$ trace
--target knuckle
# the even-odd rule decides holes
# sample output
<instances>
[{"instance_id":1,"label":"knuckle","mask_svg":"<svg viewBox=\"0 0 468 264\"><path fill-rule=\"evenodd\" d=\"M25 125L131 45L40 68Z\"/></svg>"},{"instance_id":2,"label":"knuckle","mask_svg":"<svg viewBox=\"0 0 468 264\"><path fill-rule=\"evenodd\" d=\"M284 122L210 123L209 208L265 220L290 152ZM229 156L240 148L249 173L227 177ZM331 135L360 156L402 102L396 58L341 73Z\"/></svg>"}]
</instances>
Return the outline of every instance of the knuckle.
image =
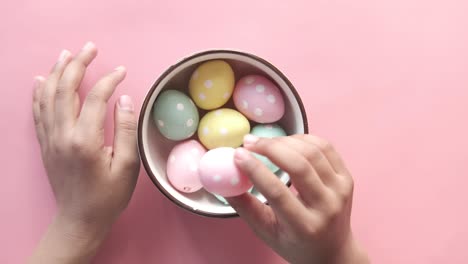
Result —
<instances>
[{"instance_id":1,"label":"knuckle","mask_svg":"<svg viewBox=\"0 0 468 264\"><path fill-rule=\"evenodd\" d=\"M56 95L54 95L58 98L61 98L65 96L68 92L69 94L69 90L66 84L62 82L59 82L59 83L56 90Z\"/></svg>"},{"instance_id":2,"label":"knuckle","mask_svg":"<svg viewBox=\"0 0 468 264\"><path fill-rule=\"evenodd\" d=\"M49 107L49 105L47 101L43 98L39 101L39 108L41 112L42 112L46 111Z\"/></svg>"},{"instance_id":3,"label":"knuckle","mask_svg":"<svg viewBox=\"0 0 468 264\"><path fill-rule=\"evenodd\" d=\"M305 149L305 155L308 161L309 160L310 162L314 162L318 160L322 159L323 155L321 151L318 147L311 145Z\"/></svg>"},{"instance_id":4,"label":"knuckle","mask_svg":"<svg viewBox=\"0 0 468 264\"><path fill-rule=\"evenodd\" d=\"M352 177L340 177L339 181L338 182L337 190L336 192L340 199L344 202L345 202L351 197L352 197L354 189L354 179L353 181Z\"/></svg>"},{"instance_id":5,"label":"knuckle","mask_svg":"<svg viewBox=\"0 0 468 264\"><path fill-rule=\"evenodd\" d=\"M101 97L94 89L92 90L88 93L86 97L86 101L92 104L98 103L102 101Z\"/></svg>"},{"instance_id":6,"label":"knuckle","mask_svg":"<svg viewBox=\"0 0 468 264\"><path fill-rule=\"evenodd\" d=\"M40 125L41 124L41 120L40 115L37 111L38 110L33 110L33 120L36 127Z\"/></svg>"},{"instance_id":7,"label":"knuckle","mask_svg":"<svg viewBox=\"0 0 468 264\"><path fill-rule=\"evenodd\" d=\"M332 144L328 141L324 139L320 139L318 142L318 147L321 151L325 152L329 152L334 150L334 148Z\"/></svg>"},{"instance_id":8,"label":"knuckle","mask_svg":"<svg viewBox=\"0 0 468 264\"><path fill-rule=\"evenodd\" d=\"M255 145L256 145L257 148L261 149L265 149L267 152L271 146L271 139L265 138L260 137Z\"/></svg>"},{"instance_id":9,"label":"knuckle","mask_svg":"<svg viewBox=\"0 0 468 264\"><path fill-rule=\"evenodd\" d=\"M296 160L296 164L294 167L294 172L292 173L299 175L307 175L311 173L311 166L307 161L303 159L298 159L300 160Z\"/></svg>"},{"instance_id":10,"label":"knuckle","mask_svg":"<svg viewBox=\"0 0 468 264\"><path fill-rule=\"evenodd\" d=\"M119 123L119 128L123 133L130 134L135 134L136 132L136 125L137 127L136 120L133 118L128 118L121 120Z\"/></svg>"},{"instance_id":11,"label":"knuckle","mask_svg":"<svg viewBox=\"0 0 468 264\"><path fill-rule=\"evenodd\" d=\"M305 224L304 229L304 233L306 237L315 237L321 234L325 222L321 217L317 217Z\"/></svg>"},{"instance_id":12,"label":"knuckle","mask_svg":"<svg viewBox=\"0 0 468 264\"><path fill-rule=\"evenodd\" d=\"M344 202L339 198L337 199L333 199L333 201L329 203L328 208L328 216L330 219L334 219L340 215L343 207Z\"/></svg>"},{"instance_id":13,"label":"knuckle","mask_svg":"<svg viewBox=\"0 0 468 264\"><path fill-rule=\"evenodd\" d=\"M287 193L286 193L284 189L277 185L273 186L271 186L268 197L268 200L273 203L277 203L286 200L284 199Z\"/></svg>"},{"instance_id":14,"label":"knuckle","mask_svg":"<svg viewBox=\"0 0 468 264\"><path fill-rule=\"evenodd\" d=\"M87 157L89 157L91 153L91 150L87 141L85 137L76 135L72 137L71 137L69 145L70 150L75 154L82 158Z\"/></svg>"},{"instance_id":15,"label":"knuckle","mask_svg":"<svg viewBox=\"0 0 468 264\"><path fill-rule=\"evenodd\" d=\"M353 195L354 189L354 181L352 177L348 177L343 180L344 182L342 188L341 197L342 195L343 199L347 199L346 200Z\"/></svg>"}]
</instances>

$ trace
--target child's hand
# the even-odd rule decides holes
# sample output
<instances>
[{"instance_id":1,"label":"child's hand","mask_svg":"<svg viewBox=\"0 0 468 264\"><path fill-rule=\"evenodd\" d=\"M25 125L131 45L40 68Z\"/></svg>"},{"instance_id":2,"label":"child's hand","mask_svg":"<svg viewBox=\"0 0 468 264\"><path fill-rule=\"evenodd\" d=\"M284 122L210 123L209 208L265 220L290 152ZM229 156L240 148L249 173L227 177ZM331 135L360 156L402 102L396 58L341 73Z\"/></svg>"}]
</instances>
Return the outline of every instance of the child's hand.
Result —
<instances>
[{"instance_id":1,"label":"child's hand","mask_svg":"<svg viewBox=\"0 0 468 264\"><path fill-rule=\"evenodd\" d=\"M353 186L353 180L340 157L330 144L320 138L310 135L297 135L271 139L259 138L249 135L244 138L244 148L240 148L236 151L235 160L240 169L247 174L257 188L267 199L270 206L265 205L249 194L228 199L230 203L255 232L262 239L274 250L291 263L368 263L367 256L359 247L353 237L350 227L350 217L352 204ZM258 160L251 155L249 151L264 155L290 175L293 184L298 192L297 197L272 173Z\"/></svg>"},{"instance_id":2,"label":"child's hand","mask_svg":"<svg viewBox=\"0 0 468 264\"><path fill-rule=\"evenodd\" d=\"M37 259L41 259L41 255L50 244L59 244L61 248L45 254L62 254L62 263L67 263L66 249L67 242L56 238L61 236L75 240L72 247L89 247L80 252L71 251L75 254L94 254L85 250L95 251L117 217L126 207L130 199L136 183L140 165L136 139L136 122L131 99L127 96L122 96L115 108L115 136L113 146L104 146L104 125L107 103L117 86L125 77L125 69L120 66L98 81L87 96L80 112L80 100L77 92L79 88L87 67L97 55L97 48L89 42L74 58L67 50L63 52L47 78L36 77L33 104L33 111L38 141L41 148L42 158L57 204L57 215L36 254ZM50 263L54 262L46 258L42 255Z\"/></svg>"}]
</instances>

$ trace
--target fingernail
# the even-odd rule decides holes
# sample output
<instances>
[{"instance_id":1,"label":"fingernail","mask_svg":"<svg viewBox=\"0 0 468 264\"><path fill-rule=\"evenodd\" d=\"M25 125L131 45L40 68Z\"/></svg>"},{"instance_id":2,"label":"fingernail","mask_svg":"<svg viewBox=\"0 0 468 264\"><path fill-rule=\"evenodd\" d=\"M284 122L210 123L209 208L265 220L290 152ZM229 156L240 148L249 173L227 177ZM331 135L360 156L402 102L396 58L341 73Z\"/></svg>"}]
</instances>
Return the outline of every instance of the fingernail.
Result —
<instances>
[{"instance_id":1,"label":"fingernail","mask_svg":"<svg viewBox=\"0 0 468 264\"><path fill-rule=\"evenodd\" d=\"M234 155L234 159L238 161L243 162L249 159L251 155L250 152L243 148L237 148L235 151Z\"/></svg>"},{"instance_id":2,"label":"fingernail","mask_svg":"<svg viewBox=\"0 0 468 264\"><path fill-rule=\"evenodd\" d=\"M71 53L67 50L64 50L60 53L58 61L61 62L65 60L69 57Z\"/></svg>"},{"instance_id":3,"label":"fingernail","mask_svg":"<svg viewBox=\"0 0 468 264\"><path fill-rule=\"evenodd\" d=\"M83 48L81 49L85 50L89 50L94 48L95 46L95 44L93 42L89 41L83 46Z\"/></svg>"},{"instance_id":4,"label":"fingernail","mask_svg":"<svg viewBox=\"0 0 468 264\"><path fill-rule=\"evenodd\" d=\"M259 137L249 134L248 134L244 136L243 142L243 146L245 147L249 147L254 145L258 142L259 138Z\"/></svg>"},{"instance_id":5,"label":"fingernail","mask_svg":"<svg viewBox=\"0 0 468 264\"><path fill-rule=\"evenodd\" d=\"M39 86L41 82L45 80L45 78L41 76L35 76L34 79L33 85L33 89L37 89Z\"/></svg>"},{"instance_id":6,"label":"fingernail","mask_svg":"<svg viewBox=\"0 0 468 264\"><path fill-rule=\"evenodd\" d=\"M119 100L118 104L120 109L128 111L133 111L134 109L133 103L131 99L128 95L124 95L120 97Z\"/></svg>"}]
</instances>

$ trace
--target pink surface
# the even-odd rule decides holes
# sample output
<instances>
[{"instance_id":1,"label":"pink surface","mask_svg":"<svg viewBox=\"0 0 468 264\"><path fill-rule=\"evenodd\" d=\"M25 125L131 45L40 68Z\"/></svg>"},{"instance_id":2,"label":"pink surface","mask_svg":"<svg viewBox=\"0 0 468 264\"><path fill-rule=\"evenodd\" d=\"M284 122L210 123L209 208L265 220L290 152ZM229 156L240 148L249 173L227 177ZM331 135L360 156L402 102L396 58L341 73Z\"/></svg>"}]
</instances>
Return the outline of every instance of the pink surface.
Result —
<instances>
[{"instance_id":1,"label":"pink surface","mask_svg":"<svg viewBox=\"0 0 468 264\"><path fill-rule=\"evenodd\" d=\"M468 2L464 0L417 0L293 1L206 1L43 1L22 0L3 2L0 11L1 57L0 76L3 96L0 111L2 118L0 133L1 142L2 180L0 187L0 263L21 263L34 247L54 213L54 203L39 156L30 112L32 79L35 74L45 74L63 47L76 51L86 40L94 40L101 51L85 83L85 91L103 73L121 64L128 68L128 76L115 95L130 94L140 106L146 91L161 72L182 56L207 48L234 48L253 52L271 61L287 74L303 96L313 132L331 139L344 156L356 179L353 221L355 233L369 251L374 263L466 263L468 259L468 190L468 105ZM173 205L159 193L142 170L135 194L129 208L119 220L97 258L97 263L284 263L255 237L240 220L223 220L208 219L189 214Z\"/></svg>"}]
</instances>

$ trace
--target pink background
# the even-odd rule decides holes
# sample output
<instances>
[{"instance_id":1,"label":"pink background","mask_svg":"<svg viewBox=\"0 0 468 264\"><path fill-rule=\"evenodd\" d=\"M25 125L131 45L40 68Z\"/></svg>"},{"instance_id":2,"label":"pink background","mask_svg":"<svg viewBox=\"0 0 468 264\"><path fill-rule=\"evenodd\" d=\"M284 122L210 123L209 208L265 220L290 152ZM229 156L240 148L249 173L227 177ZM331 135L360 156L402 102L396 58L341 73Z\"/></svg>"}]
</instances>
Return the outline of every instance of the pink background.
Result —
<instances>
[{"instance_id":1,"label":"pink background","mask_svg":"<svg viewBox=\"0 0 468 264\"><path fill-rule=\"evenodd\" d=\"M313 132L332 140L348 162L356 181L353 227L358 237L368 250L375 263L466 263L468 259L468 124L468 5L466 0L401 0L285 1L177 1L169 0L149 1L43 1L20 0L3 2L0 12L0 78L2 87L0 149L2 180L0 187L0 263L21 263L37 243L54 213L54 203L40 159L30 112L32 79L34 75L46 73L63 47L76 52L86 40L93 40L101 50L87 77L84 92L102 74L123 63L128 69L128 77L112 99L124 93L133 96L139 108L147 90L162 71L185 55L208 48L234 48L249 51L268 59L287 74L303 96ZM185 212L176 207L160 194L142 170L134 197L128 209L119 220L97 258L97 263L285 263L255 237L242 221L206 219ZM109 129L113 122L109 114Z\"/></svg>"}]
</instances>

